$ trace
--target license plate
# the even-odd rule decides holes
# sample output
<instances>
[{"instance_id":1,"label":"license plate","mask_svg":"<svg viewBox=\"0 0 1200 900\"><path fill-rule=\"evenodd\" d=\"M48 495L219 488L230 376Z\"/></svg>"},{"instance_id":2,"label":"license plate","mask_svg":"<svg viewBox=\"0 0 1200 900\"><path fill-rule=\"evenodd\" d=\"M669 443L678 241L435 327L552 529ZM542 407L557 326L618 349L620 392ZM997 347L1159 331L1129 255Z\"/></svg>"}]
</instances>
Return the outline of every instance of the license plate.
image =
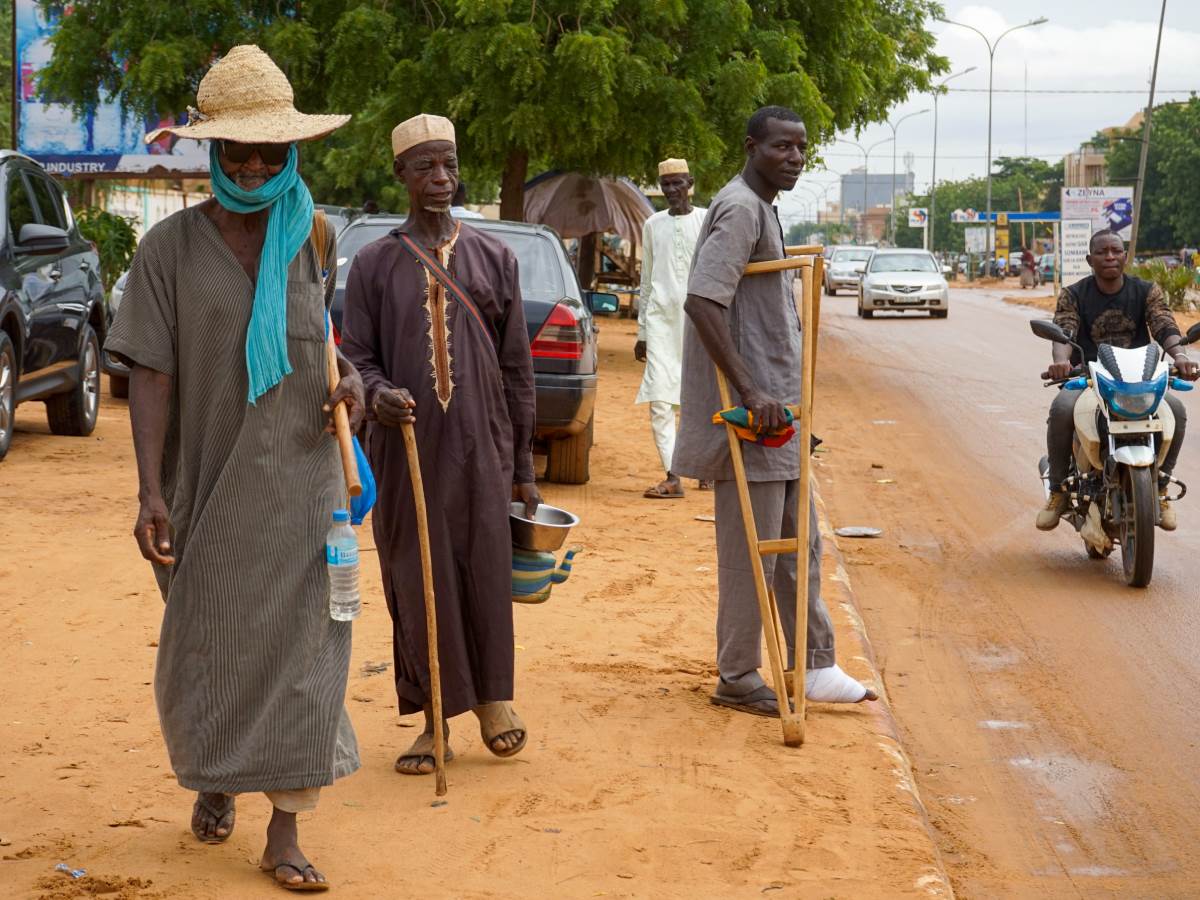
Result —
<instances>
[{"instance_id":1,"label":"license plate","mask_svg":"<svg viewBox=\"0 0 1200 900\"><path fill-rule=\"evenodd\" d=\"M925 299L918 296L906 295L897 295L890 298L890 302L893 304L904 305L910 305L925 303Z\"/></svg>"},{"instance_id":2,"label":"license plate","mask_svg":"<svg viewBox=\"0 0 1200 900\"><path fill-rule=\"evenodd\" d=\"M1163 426L1162 421L1157 419L1147 419L1134 421L1110 420L1108 427L1109 433L1114 435L1123 434L1163 432Z\"/></svg>"}]
</instances>

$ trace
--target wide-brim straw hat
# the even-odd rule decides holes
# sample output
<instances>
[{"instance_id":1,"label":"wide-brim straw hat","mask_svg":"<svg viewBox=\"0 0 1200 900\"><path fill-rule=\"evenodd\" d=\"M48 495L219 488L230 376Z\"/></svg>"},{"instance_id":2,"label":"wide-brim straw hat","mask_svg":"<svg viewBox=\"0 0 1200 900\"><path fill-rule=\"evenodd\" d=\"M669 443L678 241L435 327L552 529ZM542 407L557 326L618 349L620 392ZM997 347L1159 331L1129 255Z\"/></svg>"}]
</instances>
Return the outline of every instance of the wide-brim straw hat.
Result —
<instances>
[{"instance_id":1,"label":"wide-brim straw hat","mask_svg":"<svg viewBox=\"0 0 1200 900\"><path fill-rule=\"evenodd\" d=\"M350 115L312 115L295 110L293 89L284 74L265 52L255 45L241 45L234 47L211 67L200 82L197 93L197 108L188 107L188 124L155 129L145 136L146 143L151 143L165 133L196 140L222 139L245 143L288 143L319 138L329 134L349 121Z\"/></svg>"}]
</instances>

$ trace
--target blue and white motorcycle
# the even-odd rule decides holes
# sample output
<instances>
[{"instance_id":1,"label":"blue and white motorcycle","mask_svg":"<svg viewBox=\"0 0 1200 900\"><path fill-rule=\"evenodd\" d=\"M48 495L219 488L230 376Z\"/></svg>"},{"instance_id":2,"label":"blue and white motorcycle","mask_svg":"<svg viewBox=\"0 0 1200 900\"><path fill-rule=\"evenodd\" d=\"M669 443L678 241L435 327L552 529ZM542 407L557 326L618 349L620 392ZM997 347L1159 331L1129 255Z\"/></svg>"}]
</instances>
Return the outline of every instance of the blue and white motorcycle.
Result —
<instances>
[{"instance_id":1,"label":"blue and white motorcycle","mask_svg":"<svg viewBox=\"0 0 1200 900\"><path fill-rule=\"evenodd\" d=\"M1192 391L1193 385L1173 376L1164 352L1155 344L1130 350L1103 345L1098 348L1097 359L1062 381L1047 381L1045 386L1060 385L1065 390L1082 392L1074 408L1073 459L1065 483L1070 502L1063 517L1076 528L1090 558L1105 559L1119 544L1126 584L1145 588L1152 578L1155 530L1161 512L1159 501L1159 470L1174 437L1175 421L1170 406L1162 401L1167 390ZM1034 334L1050 341L1079 348L1058 325L1045 319L1030 322ZM1048 461L1044 456L1038 465L1045 490L1049 496ZM1186 494L1186 486L1173 477L1169 480L1178 493L1169 499L1176 502ZM1200 323L1188 330L1184 343L1200 340Z\"/></svg>"}]
</instances>

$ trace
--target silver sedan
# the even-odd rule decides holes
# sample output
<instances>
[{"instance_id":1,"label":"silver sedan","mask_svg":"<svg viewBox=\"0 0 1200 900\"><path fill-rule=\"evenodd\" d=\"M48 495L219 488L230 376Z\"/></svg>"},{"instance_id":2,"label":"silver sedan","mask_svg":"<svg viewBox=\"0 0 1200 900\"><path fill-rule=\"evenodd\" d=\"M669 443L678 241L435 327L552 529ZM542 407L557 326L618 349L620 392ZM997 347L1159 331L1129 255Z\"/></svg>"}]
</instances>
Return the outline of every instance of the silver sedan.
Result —
<instances>
[{"instance_id":1,"label":"silver sedan","mask_svg":"<svg viewBox=\"0 0 1200 900\"><path fill-rule=\"evenodd\" d=\"M868 262L859 287L858 316L871 319L876 311L894 311L927 310L933 318L946 318L948 314L949 287L935 259L929 252L917 249L888 248L875 250Z\"/></svg>"}]
</instances>

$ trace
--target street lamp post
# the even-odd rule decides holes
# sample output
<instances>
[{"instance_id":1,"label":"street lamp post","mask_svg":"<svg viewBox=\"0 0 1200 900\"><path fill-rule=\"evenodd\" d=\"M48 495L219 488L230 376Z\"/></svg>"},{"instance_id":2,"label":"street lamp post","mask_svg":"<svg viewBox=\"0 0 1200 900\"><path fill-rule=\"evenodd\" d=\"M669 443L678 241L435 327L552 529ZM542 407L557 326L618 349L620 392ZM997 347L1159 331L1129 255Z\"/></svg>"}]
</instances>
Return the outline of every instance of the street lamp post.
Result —
<instances>
[{"instance_id":1,"label":"street lamp post","mask_svg":"<svg viewBox=\"0 0 1200 900\"><path fill-rule=\"evenodd\" d=\"M893 158L891 192L891 199L889 204L890 214L890 242L895 245L896 213L896 149L897 145L896 136L899 125L905 120L928 112L928 108L905 115L893 124L889 119L886 123L893 131Z\"/></svg>"},{"instance_id":2,"label":"street lamp post","mask_svg":"<svg viewBox=\"0 0 1200 900\"><path fill-rule=\"evenodd\" d=\"M929 233L929 249L932 253L935 248L936 220L935 216L936 208L936 189L937 185L936 176L937 143L938 125L938 97L945 89L945 85L953 79L974 71L978 67L972 66L959 72L950 75L941 82L933 92L934 118L931 186L930 190Z\"/></svg>"},{"instance_id":3,"label":"street lamp post","mask_svg":"<svg viewBox=\"0 0 1200 900\"><path fill-rule=\"evenodd\" d=\"M993 43L983 32L971 25L937 16L938 21L966 28L978 34L985 42L989 51L988 116L987 161L986 178L987 182L986 219L985 225L988 226L985 271L988 264L994 265L994 247L993 238L994 230L991 226L992 218L992 137L994 57L996 49L1003 37L1016 30L1043 24L1049 20L1044 16L1010 28L1000 34Z\"/></svg>"},{"instance_id":4,"label":"street lamp post","mask_svg":"<svg viewBox=\"0 0 1200 900\"><path fill-rule=\"evenodd\" d=\"M859 217L860 231L860 242L865 243L866 233L867 193L869 166L869 155L875 149L889 142L894 141L894 138L886 138L866 148L857 142L844 139L837 139L837 141L857 147L864 155L863 180L863 202Z\"/></svg>"}]
</instances>

